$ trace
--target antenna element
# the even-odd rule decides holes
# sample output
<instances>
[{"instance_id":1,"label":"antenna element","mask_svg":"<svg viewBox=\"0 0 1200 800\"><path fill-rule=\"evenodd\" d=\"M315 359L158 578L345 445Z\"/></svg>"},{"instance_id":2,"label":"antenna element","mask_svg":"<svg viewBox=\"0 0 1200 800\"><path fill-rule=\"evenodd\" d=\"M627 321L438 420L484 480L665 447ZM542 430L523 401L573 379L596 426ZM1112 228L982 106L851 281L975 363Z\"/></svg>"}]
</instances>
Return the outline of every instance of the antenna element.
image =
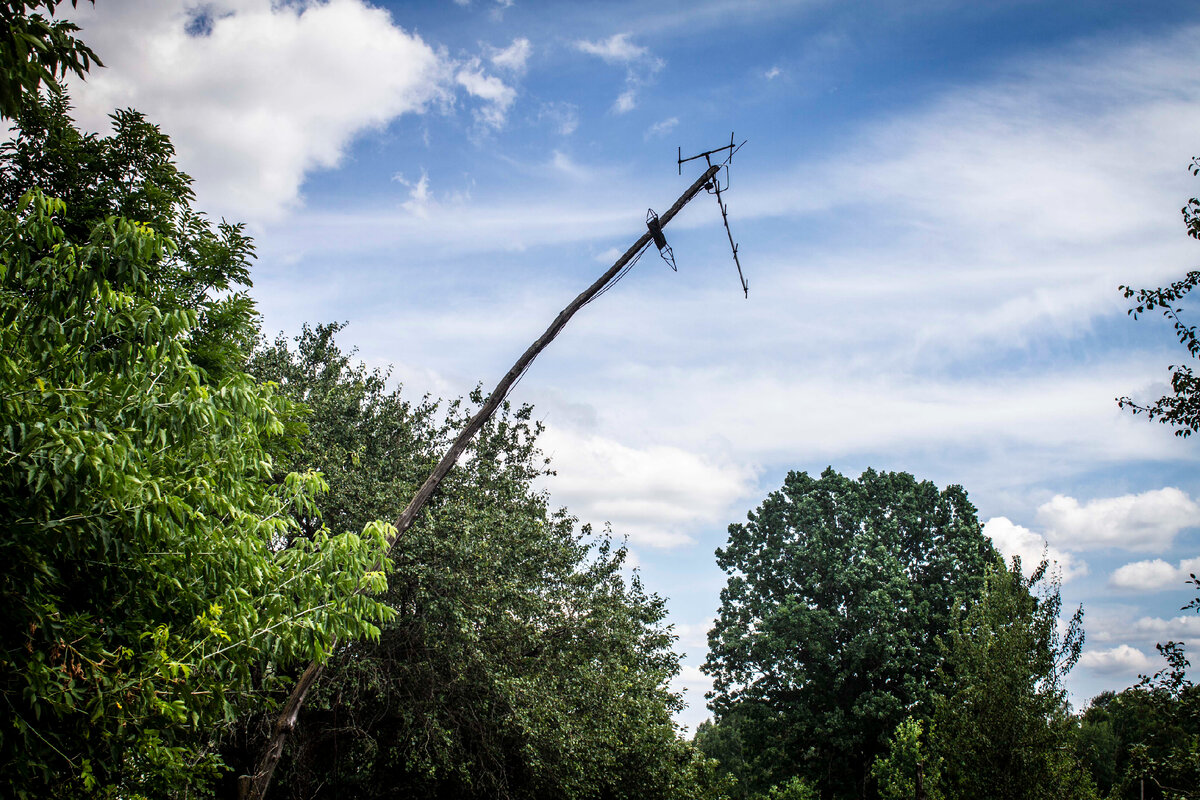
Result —
<instances>
[{"instance_id":1,"label":"antenna element","mask_svg":"<svg viewBox=\"0 0 1200 800\"><path fill-rule=\"evenodd\" d=\"M712 156L728 151L728 155L717 165L725 170L725 191L729 189L729 166L735 153L745 144L747 140L735 145L734 135L731 131L731 137L729 145L703 152L685 159L681 156L681 148L677 148L677 165L679 174L682 174L682 164L703 158L710 168L714 166ZM721 196L722 189L719 176L715 176L704 187L709 193L715 195L720 209L744 295L748 299L748 283L744 277L738 255L738 244L734 242L728 221L727 213L728 209Z\"/></svg>"}]
</instances>

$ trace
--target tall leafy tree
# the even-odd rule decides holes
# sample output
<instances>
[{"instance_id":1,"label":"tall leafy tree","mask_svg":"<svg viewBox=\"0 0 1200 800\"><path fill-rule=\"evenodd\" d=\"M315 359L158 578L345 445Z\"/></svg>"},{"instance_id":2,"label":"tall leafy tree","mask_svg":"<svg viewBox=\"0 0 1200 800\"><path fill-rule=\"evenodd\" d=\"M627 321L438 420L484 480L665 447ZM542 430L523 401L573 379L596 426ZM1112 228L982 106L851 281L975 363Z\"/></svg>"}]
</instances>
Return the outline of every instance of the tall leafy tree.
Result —
<instances>
[{"instance_id":1,"label":"tall leafy tree","mask_svg":"<svg viewBox=\"0 0 1200 800\"><path fill-rule=\"evenodd\" d=\"M950 631L952 620L982 589L986 568L996 557L962 488L954 486L941 490L906 473L866 472L856 481L828 469L818 479L795 471L741 524L730 525L728 545L716 552L719 565L729 574L704 668L715 680L710 704L719 726L731 721L739 727L742 751L749 754L744 789L755 792L798 775L817 782L825 796L863 796L870 792L869 769L891 731L915 709L927 708L940 687L936 677L941 658L938 640Z\"/></svg>"},{"instance_id":2,"label":"tall leafy tree","mask_svg":"<svg viewBox=\"0 0 1200 800\"><path fill-rule=\"evenodd\" d=\"M94 226L116 215L142 224L175 245L155 254L145 265L147 285L154 286L155 305L164 311L186 310L198 317L189 334L189 355L206 379L217 383L225 374L241 370L256 338L256 314L247 292L254 248L242 225L223 222L215 225L193 207L192 179L175 165L175 149L167 136L137 111L121 110L112 114L113 132L107 136L80 133L71 118L69 99L61 90L42 98L34 96L24 98L13 138L0 145L0 203L11 208L27 190L37 189L66 203L57 221L69 241L86 242Z\"/></svg>"},{"instance_id":3,"label":"tall leafy tree","mask_svg":"<svg viewBox=\"0 0 1200 800\"><path fill-rule=\"evenodd\" d=\"M322 529L305 539L294 539L299 517L311 516L322 481L314 472L277 474L272 457L286 445L295 404L242 372L231 371L214 384L191 359L199 317L194 309L161 306L155 268L172 260L173 243L146 224L109 216L82 241L69 238L60 222L71 217L68 206L35 190L0 211L0 602L0 703L6 723L0 734L0 771L15 794L31 797L182 795L203 788L221 764L213 752L213 730L256 702L289 661L327 657L332 641L376 634L389 609L357 589L383 589L384 575L371 569L383 552L384 528L377 524L339 536Z\"/></svg>"},{"instance_id":4,"label":"tall leafy tree","mask_svg":"<svg viewBox=\"0 0 1200 800\"><path fill-rule=\"evenodd\" d=\"M1057 579L1046 576L1047 562L1043 562L1028 579L1023 576L1019 559L1008 567L999 562L990 570L982 596L967 613L960 613L945 639L945 659L939 669L945 691L933 702L933 750L940 761L941 787L948 797L986 797L1006 800L1088 798L1095 796L1091 779L1073 751L1073 723L1069 715L1063 678L1078 660L1083 643L1082 606L1078 609L1060 632L1061 597Z\"/></svg>"},{"instance_id":5,"label":"tall leafy tree","mask_svg":"<svg viewBox=\"0 0 1200 800\"><path fill-rule=\"evenodd\" d=\"M486 425L395 553L385 600L395 613L378 642L351 645L336 654L304 712L272 791L287 797L388 797L404 794L433 797L604 797L693 796L700 789L705 765L678 736L670 717L680 702L667 683L679 668L661 600L624 572L625 549L593 537L562 510L554 511L533 484L549 467L535 446L539 429L527 407L506 410ZM472 411L467 403L408 402L387 384L387 373L368 370L337 346L337 325L305 329L292 348L283 338L257 352L251 368L312 411L293 468L320 469L331 488L318 502L325 522L351 528L401 507ZM232 743L230 758L250 758L256 729L251 725L241 742Z\"/></svg>"}]
</instances>

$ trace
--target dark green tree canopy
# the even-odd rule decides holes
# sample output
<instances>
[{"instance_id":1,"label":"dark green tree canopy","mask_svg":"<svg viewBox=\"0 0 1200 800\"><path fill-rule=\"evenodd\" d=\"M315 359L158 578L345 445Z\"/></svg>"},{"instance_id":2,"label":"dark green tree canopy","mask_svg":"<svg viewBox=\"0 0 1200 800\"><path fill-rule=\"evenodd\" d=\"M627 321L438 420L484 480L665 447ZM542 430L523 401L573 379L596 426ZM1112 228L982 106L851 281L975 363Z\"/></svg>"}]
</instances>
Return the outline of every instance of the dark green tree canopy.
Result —
<instances>
[{"instance_id":1,"label":"dark green tree canopy","mask_svg":"<svg viewBox=\"0 0 1200 800\"><path fill-rule=\"evenodd\" d=\"M563 510L553 510L533 482L549 468L535 445L540 428L527 408L506 409L486 425L395 552L385 601L395 612L377 644L348 646L335 656L306 708L272 790L286 796L539 798L686 796L695 789L701 763L677 735L670 715L680 704L667 685L678 669L662 601L624 573L625 550L582 530ZM318 502L324 522L346 527L399 510L481 399L477 394L467 403L406 402L399 389L388 388L388 373L368 370L334 341L340 325L306 328L293 344L282 338L256 352L251 370L311 409L301 446L288 469L320 469L331 489ZM252 721L244 738L226 748L231 762L250 757L255 730Z\"/></svg>"},{"instance_id":2,"label":"dark green tree canopy","mask_svg":"<svg viewBox=\"0 0 1200 800\"><path fill-rule=\"evenodd\" d=\"M856 481L827 469L818 479L795 471L741 524L730 525L728 545L717 551L718 564L729 574L704 669L715 679L710 705L719 725L728 719L739 726L741 746L748 755L748 790L760 790L797 774L820 783L824 791L847 796L863 792L872 761L897 724L916 709L925 708L938 690L939 639L947 634L954 616L980 594L987 567L997 559L962 488L954 486L941 490L908 474L867 471Z\"/></svg>"}]
</instances>

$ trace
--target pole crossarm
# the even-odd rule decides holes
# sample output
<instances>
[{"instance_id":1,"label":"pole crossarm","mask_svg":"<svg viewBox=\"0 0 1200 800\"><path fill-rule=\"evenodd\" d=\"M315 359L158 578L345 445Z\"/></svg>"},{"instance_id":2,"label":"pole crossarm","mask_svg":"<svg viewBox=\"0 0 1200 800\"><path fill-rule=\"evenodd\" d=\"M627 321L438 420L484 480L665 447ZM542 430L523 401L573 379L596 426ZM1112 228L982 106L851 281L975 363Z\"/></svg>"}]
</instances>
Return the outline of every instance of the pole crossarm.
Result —
<instances>
[{"instance_id":1,"label":"pole crossarm","mask_svg":"<svg viewBox=\"0 0 1200 800\"><path fill-rule=\"evenodd\" d=\"M487 422L503 402L511 389L540 353L558 334L581 308L602 292L651 241L653 233L648 229L610 268L560 312L543 334L526 350L499 382L486 401L461 431L409 503L396 519L385 557L389 557L402 536L410 528L425 505L476 434ZM239 777L238 800L263 800L290 734L296 726L307 694L320 677L323 666L314 660L305 669L272 727L271 734L262 751L253 773ZM712 165L691 185L659 219L659 229L665 227L684 206L713 181L721 167Z\"/></svg>"}]
</instances>

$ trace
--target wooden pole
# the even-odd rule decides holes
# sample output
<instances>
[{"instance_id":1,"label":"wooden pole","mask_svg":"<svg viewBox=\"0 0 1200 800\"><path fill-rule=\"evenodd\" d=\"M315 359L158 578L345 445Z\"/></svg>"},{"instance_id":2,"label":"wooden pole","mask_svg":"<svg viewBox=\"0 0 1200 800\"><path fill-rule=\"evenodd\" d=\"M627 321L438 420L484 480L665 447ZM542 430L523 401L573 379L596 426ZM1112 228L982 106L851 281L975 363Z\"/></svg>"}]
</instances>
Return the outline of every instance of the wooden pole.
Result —
<instances>
[{"instance_id":1,"label":"wooden pole","mask_svg":"<svg viewBox=\"0 0 1200 800\"><path fill-rule=\"evenodd\" d=\"M577 311L599 293L649 244L652 234L648 229L607 271L563 309L545 331L520 357L497 385L483 405L462 430L412 499L394 523L395 532L388 544L388 556L466 448L469 442L497 410L514 384L540 353L557 335ZM238 794L240 800L263 800L289 735L296 726L301 709L308 692L320 677L323 666L314 660L304 671L272 727L271 735L261 752L253 774L239 777ZM720 167L711 165L676 201L658 220L661 229L714 178Z\"/></svg>"}]
</instances>

